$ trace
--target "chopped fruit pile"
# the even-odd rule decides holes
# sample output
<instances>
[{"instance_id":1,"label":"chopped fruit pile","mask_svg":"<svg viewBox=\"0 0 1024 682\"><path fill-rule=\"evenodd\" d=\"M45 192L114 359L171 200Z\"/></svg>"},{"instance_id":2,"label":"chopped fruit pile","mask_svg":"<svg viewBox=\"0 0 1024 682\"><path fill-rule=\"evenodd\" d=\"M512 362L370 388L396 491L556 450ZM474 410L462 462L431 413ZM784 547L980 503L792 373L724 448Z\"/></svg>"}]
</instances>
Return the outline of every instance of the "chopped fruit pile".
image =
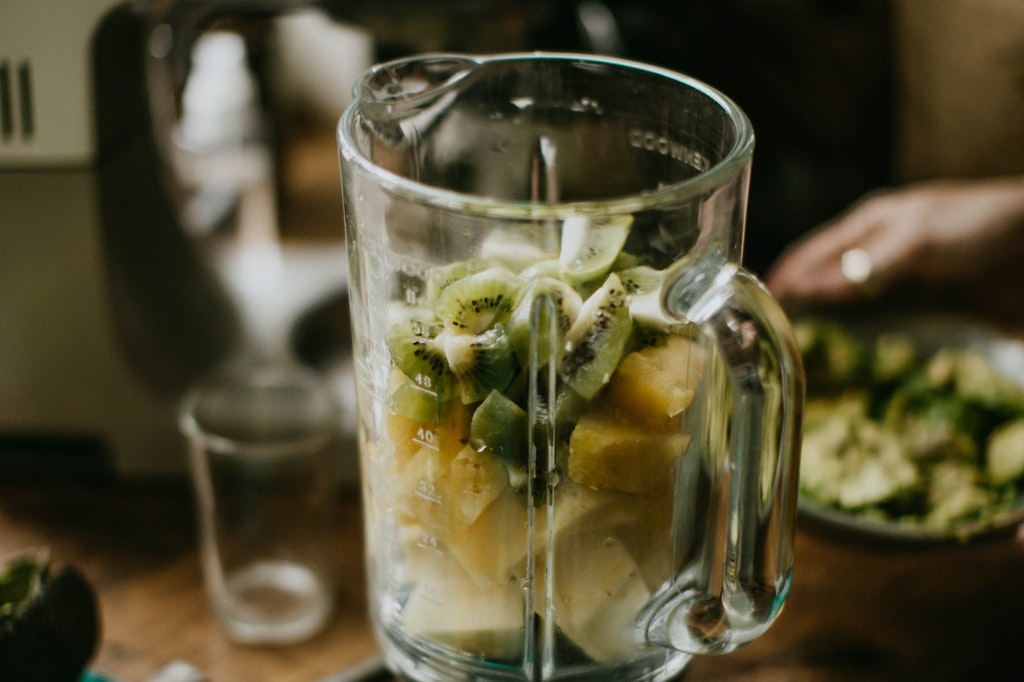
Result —
<instances>
[{"instance_id":1,"label":"chopped fruit pile","mask_svg":"<svg viewBox=\"0 0 1024 682\"><path fill-rule=\"evenodd\" d=\"M942 343L933 347L905 331L888 331L867 339L850 323L833 319L807 317L794 324L809 379L800 481L801 496L807 501L838 510L870 526L893 524L904 529L955 537L1015 518L1024 497L1024 387L996 366L995 359L976 348Z\"/></svg>"},{"instance_id":2,"label":"chopped fruit pile","mask_svg":"<svg viewBox=\"0 0 1024 682\"><path fill-rule=\"evenodd\" d=\"M435 268L426 275L418 300L394 308L388 346L392 363L386 445L375 443L373 466L385 466L402 550L401 579L411 587L402 618L406 633L492 660L510 660L522 654L526 616L523 581L532 565L535 623L550 618L563 642L583 659L606 661L633 649L631 626L651 596L673 574L671 532L675 464L691 443L683 420L704 372L705 354L691 327L660 315L644 297L659 295L662 274L623 250L631 220L572 219L565 224L560 253L535 253L524 264L521 249L488 248L480 258ZM535 528L532 547L528 531L531 517ZM546 568L556 567L549 585Z\"/></svg>"}]
</instances>

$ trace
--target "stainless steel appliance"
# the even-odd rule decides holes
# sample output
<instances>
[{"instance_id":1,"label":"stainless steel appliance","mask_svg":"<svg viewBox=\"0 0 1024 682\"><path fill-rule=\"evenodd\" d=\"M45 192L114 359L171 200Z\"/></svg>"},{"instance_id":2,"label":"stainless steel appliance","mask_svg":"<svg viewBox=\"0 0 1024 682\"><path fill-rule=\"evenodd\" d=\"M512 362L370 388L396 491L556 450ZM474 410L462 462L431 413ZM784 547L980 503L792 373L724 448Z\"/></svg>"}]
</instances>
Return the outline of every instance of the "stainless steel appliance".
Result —
<instances>
[{"instance_id":1,"label":"stainless steel appliance","mask_svg":"<svg viewBox=\"0 0 1024 682\"><path fill-rule=\"evenodd\" d=\"M167 18L173 7L198 8L198 3L131 3L103 0L66 3L55 0L14 0L5 5L0 26L0 476L61 472L78 475L112 471L125 475L158 475L179 472L184 462L174 414L183 389L234 351L251 331L241 313L238 296L210 244L184 229L188 188L169 157L182 84L173 82ZM294 325L300 303L309 309L344 286L341 229L331 240L306 240L299 249L300 277L287 277L291 318L279 313L275 323ZM277 210L272 200L258 219L275 224ZM232 3L205 3L224 13ZM336 169L328 186L338 195ZM294 260L289 249L277 265ZM340 213L331 218L340 227Z\"/></svg>"},{"instance_id":2,"label":"stainless steel appliance","mask_svg":"<svg viewBox=\"0 0 1024 682\"><path fill-rule=\"evenodd\" d=\"M179 457L173 415L179 390L221 354L232 333L226 301L177 228L174 208L159 181L139 58L134 60L144 36L134 11L111 0L57 1L16 0L6 5L0 28L0 433L0 456L8 471L34 471L54 467L81 473L109 456L117 469L129 473L175 470Z\"/></svg>"},{"instance_id":3,"label":"stainless steel appliance","mask_svg":"<svg viewBox=\"0 0 1024 682\"><path fill-rule=\"evenodd\" d=\"M302 0L137 1L111 0L8 0L0 22L0 477L62 473L75 476L111 473L129 476L177 474L184 466L175 413L184 388L260 334L288 344L301 360L334 376L344 361L345 326L343 237L333 127L352 85L338 78L340 60L356 75L387 51L478 50L572 46L575 30L542 33L565 19L559 12L574 3L439 0L428 4L395 0L357 7L355 3ZM262 117L255 127L257 166L268 172L241 188L194 181L196 147L181 143L199 38L214 32L241 36L249 84L215 87L194 100L202 105L217 101L227 116L234 96ZM257 223L245 231L268 249L225 249L224 224ZM256 271L263 290L245 281ZM270 285L265 275L269 268L278 273Z\"/></svg>"}]
</instances>

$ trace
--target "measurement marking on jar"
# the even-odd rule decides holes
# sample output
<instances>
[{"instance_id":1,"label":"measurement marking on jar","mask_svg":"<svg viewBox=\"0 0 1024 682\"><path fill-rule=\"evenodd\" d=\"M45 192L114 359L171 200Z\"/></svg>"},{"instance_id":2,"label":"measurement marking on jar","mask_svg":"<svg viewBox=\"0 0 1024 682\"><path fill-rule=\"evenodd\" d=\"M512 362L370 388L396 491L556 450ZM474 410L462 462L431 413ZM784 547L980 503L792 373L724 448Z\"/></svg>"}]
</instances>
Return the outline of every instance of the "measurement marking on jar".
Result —
<instances>
[{"instance_id":1,"label":"measurement marking on jar","mask_svg":"<svg viewBox=\"0 0 1024 682\"><path fill-rule=\"evenodd\" d=\"M437 492L434 484L425 480L420 480L417 487L415 494L421 498L431 503L440 505L443 501Z\"/></svg>"},{"instance_id":2,"label":"measurement marking on jar","mask_svg":"<svg viewBox=\"0 0 1024 682\"><path fill-rule=\"evenodd\" d=\"M435 450L439 450L438 435L435 431L425 428L418 428L416 434L411 440L415 444Z\"/></svg>"},{"instance_id":3,"label":"measurement marking on jar","mask_svg":"<svg viewBox=\"0 0 1024 682\"><path fill-rule=\"evenodd\" d=\"M428 375L417 373L412 378L416 388L433 397L436 398L437 394L433 390L433 379Z\"/></svg>"},{"instance_id":4,"label":"measurement marking on jar","mask_svg":"<svg viewBox=\"0 0 1024 682\"><path fill-rule=\"evenodd\" d=\"M444 553L440 546L440 543L437 537L428 533L423 533L417 543L419 547L433 552L439 555L443 555Z\"/></svg>"}]
</instances>

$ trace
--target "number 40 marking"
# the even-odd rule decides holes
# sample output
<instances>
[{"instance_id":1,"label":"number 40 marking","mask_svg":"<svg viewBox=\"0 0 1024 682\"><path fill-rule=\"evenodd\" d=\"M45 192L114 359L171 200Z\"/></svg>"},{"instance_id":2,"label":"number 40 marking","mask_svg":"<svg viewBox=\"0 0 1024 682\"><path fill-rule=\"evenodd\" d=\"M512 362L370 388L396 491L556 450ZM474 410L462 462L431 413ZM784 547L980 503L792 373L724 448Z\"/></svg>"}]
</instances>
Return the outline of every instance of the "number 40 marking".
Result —
<instances>
[{"instance_id":1,"label":"number 40 marking","mask_svg":"<svg viewBox=\"0 0 1024 682\"><path fill-rule=\"evenodd\" d=\"M417 429L415 437L411 440L419 445L423 447L427 447L435 450L439 449L438 440L438 435L435 430L425 427L421 427Z\"/></svg>"}]
</instances>

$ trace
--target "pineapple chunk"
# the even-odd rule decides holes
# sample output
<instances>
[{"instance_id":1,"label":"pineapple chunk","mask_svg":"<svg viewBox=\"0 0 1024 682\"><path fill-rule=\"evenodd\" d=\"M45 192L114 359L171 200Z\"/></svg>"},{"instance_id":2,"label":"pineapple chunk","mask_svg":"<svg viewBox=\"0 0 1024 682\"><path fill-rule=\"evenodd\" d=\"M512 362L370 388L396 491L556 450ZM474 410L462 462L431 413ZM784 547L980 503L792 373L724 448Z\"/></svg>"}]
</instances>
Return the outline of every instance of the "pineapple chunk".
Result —
<instances>
[{"instance_id":1,"label":"pineapple chunk","mask_svg":"<svg viewBox=\"0 0 1024 682\"><path fill-rule=\"evenodd\" d=\"M467 580L458 578L442 578L419 584L412 592L401 616L407 635L427 639L453 648L463 655L491 660L508 660L522 656L525 635L525 607L521 590L515 582L481 587Z\"/></svg>"},{"instance_id":2,"label":"pineapple chunk","mask_svg":"<svg viewBox=\"0 0 1024 682\"><path fill-rule=\"evenodd\" d=\"M677 572L682 557L676 554L672 535L673 505L675 497L675 488L671 486L664 486L645 495L634 496L633 507L637 510L635 523L621 530L617 536L637 563L638 569L645 584L652 593L656 591Z\"/></svg>"},{"instance_id":3,"label":"pineapple chunk","mask_svg":"<svg viewBox=\"0 0 1024 682\"><path fill-rule=\"evenodd\" d=\"M613 490L600 491L575 483L571 480L563 480L556 489L550 520L547 513L537 512L537 531L534 542L534 552L541 553L548 542L553 546L571 541L572 534L587 531L598 531L610 534L618 533L622 528L634 526L646 513L636 505L637 496Z\"/></svg>"},{"instance_id":4,"label":"pineapple chunk","mask_svg":"<svg viewBox=\"0 0 1024 682\"><path fill-rule=\"evenodd\" d=\"M450 554L445 551L445 546L435 533L414 522L406 522L398 525L396 529L396 545L400 553L402 574L400 580L413 585L464 573L459 565ZM370 534L367 540L374 540L374 534Z\"/></svg>"},{"instance_id":5,"label":"pineapple chunk","mask_svg":"<svg viewBox=\"0 0 1024 682\"><path fill-rule=\"evenodd\" d=\"M651 596L631 555L619 541L603 532L573 533L571 540L557 543L553 557L554 579L551 587L550 616L557 627L588 656L596 661L606 661L635 651L636 642L633 631L637 617ZM541 569L538 575L539 596L547 593L547 577ZM536 605L543 606L545 600L539 599Z\"/></svg>"},{"instance_id":6,"label":"pineapple chunk","mask_svg":"<svg viewBox=\"0 0 1024 682\"><path fill-rule=\"evenodd\" d=\"M393 412L387 414L387 433L395 455L395 467L397 471L402 471L411 459L424 447L433 447L453 456L468 442L470 418L469 409L459 400L452 400L445 403L445 411L438 425L421 421Z\"/></svg>"},{"instance_id":7,"label":"pineapple chunk","mask_svg":"<svg viewBox=\"0 0 1024 682\"><path fill-rule=\"evenodd\" d=\"M666 486L649 495L628 494L614 490L596 490L565 480L556 489L551 522L546 514L537 514L537 529L533 547L536 555L541 556L547 542L552 547L567 548L580 540L576 538L597 532L621 541L636 563L641 576L649 590L653 592L672 575L672 559L671 523L673 487ZM552 530L547 532L549 524Z\"/></svg>"},{"instance_id":8,"label":"pineapple chunk","mask_svg":"<svg viewBox=\"0 0 1024 682\"><path fill-rule=\"evenodd\" d=\"M513 491L507 488L469 526L451 533L448 537L448 549L458 560L477 586L508 583L512 579L523 577L528 546L528 517L526 509Z\"/></svg>"},{"instance_id":9,"label":"pineapple chunk","mask_svg":"<svg viewBox=\"0 0 1024 682\"><path fill-rule=\"evenodd\" d=\"M500 458L488 450L478 451L467 445L459 453L452 462L450 470L450 487L452 498L452 523L459 527L465 527L473 523L487 507L505 491L509 489L509 481L507 468Z\"/></svg>"},{"instance_id":10,"label":"pineapple chunk","mask_svg":"<svg viewBox=\"0 0 1024 682\"><path fill-rule=\"evenodd\" d=\"M652 491L669 479L674 461L684 453L691 437L684 433L657 433L619 418L606 410L585 414L579 421L571 434L569 444L568 473L572 480L583 485L600 489L612 488L626 492L639 493Z\"/></svg>"},{"instance_id":11,"label":"pineapple chunk","mask_svg":"<svg viewBox=\"0 0 1024 682\"><path fill-rule=\"evenodd\" d=\"M400 414L391 412L387 416L387 427L388 441L393 449L396 469L400 471L414 457L421 447L416 436L417 430L423 427L423 423Z\"/></svg>"},{"instance_id":12,"label":"pineapple chunk","mask_svg":"<svg viewBox=\"0 0 1024 682\"><path fill-rule=\"evenodd\" d=\"M395 503L400 516L417 521L433 533L447 526L448 507L450 500L450 465L454 457L436 447L424 446L418 450L397 478L395 489Z\"/></svg>"},{"instance_id":13,"label":"pineapple chunk","mask_svg":"<svg viewBox=\"0 0 1024 682\"><path fill-rule=\"evenodd\" d=\"M683 412L692 402L696 388L703 375L706 362L705 351L695 342L681 337L669 336L665 345L645 347L624 357L612 377L606 396L607 403L614 411L619 412L647 427L663 432L675 431L681 426Z\"/></svg>"}]
</instances>

